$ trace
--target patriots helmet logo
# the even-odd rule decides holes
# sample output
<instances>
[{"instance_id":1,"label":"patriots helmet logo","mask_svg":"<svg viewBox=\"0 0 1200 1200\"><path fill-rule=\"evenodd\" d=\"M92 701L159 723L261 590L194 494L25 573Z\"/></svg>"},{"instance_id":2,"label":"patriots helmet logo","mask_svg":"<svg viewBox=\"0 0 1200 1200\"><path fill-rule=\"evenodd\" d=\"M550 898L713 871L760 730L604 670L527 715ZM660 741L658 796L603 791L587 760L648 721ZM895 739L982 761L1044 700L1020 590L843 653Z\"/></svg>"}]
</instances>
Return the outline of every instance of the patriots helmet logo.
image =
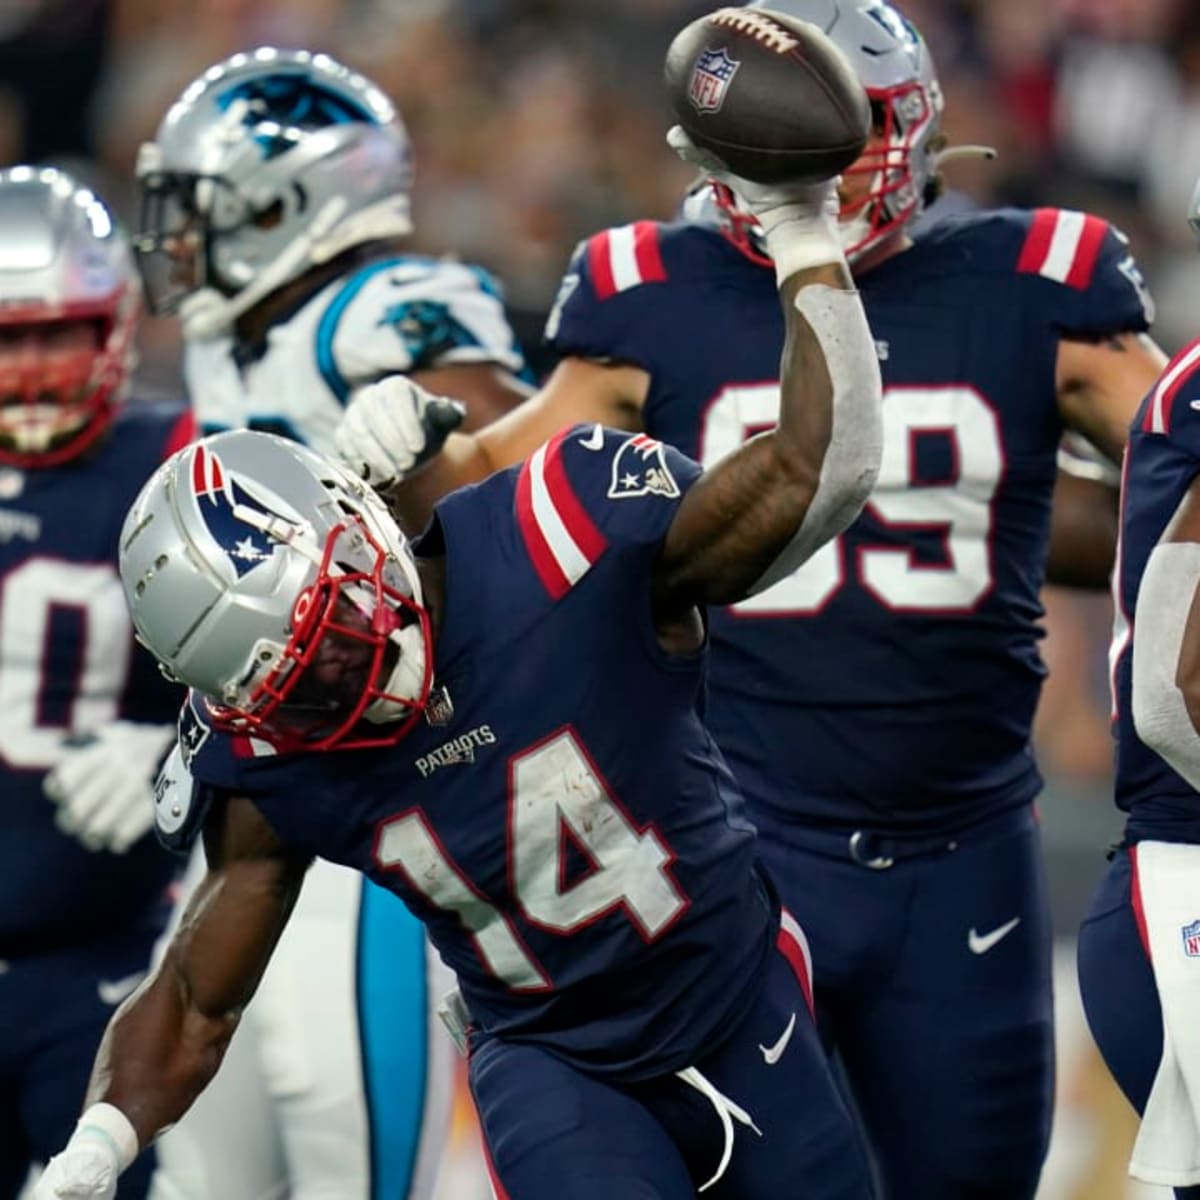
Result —
<instances>
[{"instance_id":1,"label":"patriots helmet logo","mask_svg":"<svg viewBox=\"0 0 1200 1200\"><path fill-rule=\"evenodd\" d=\"M698 57L694 65L688 88L688 99L698 113L716 113L721 109L731 82L740 65L740 61L731 59L723 47L718 49L705 49Z\"/></svg>"},{"instance_id":2,"label":"patriots helmet logo","mask_svg":"<svg viewBox=\"0 0 1200 1200\"><path fill-rule=\"evenodd\" d=\"M609 499L623 499L651 495L673 498L680 496L680 490L667 464L662 443L644 434L637 434L628 439L619 447L613 460L611 482L607 495Z\"/></svg>"},{"instance_id":3,"label":"patriots helmet logo","mask_svg":"<svg viewBox=\"0 0 1200 1200\"><path fill-rule=\"evenodd\" d=\"M289 505L263 487L229 472L215 453L199 442L193 450L190 479L197 508L209 533L224 552L238 579L260 564L269 560L280 543L259 527L259 523L279 525L281 530L303 526L305 522Z\"/></svg>"}]
</instances>

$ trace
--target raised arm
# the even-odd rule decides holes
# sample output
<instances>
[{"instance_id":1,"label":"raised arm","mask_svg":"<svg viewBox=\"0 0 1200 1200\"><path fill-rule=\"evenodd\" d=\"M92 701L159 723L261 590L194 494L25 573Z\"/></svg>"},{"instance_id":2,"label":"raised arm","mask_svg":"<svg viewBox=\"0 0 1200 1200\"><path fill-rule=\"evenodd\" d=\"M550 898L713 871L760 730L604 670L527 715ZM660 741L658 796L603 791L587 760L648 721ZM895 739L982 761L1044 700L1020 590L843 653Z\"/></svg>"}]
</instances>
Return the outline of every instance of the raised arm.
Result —
<instances>
[{"instance_id":1,"label":"raised arm","mask_svg":"<svg viewBox=\"0 0 1200 1200\"><path fill-rule=\"evenodd\" d=\"M117 1176L161 1130L178 1120L214 1076L245 1007L252 996L297 897L309 860L287 854L263 817L248 800L227 797L214 804L203 834L210 869L194 893L158 970L115 1012L99 1048L87 1096L87 1107L67 1148L52 1160L36 1190L36 1200L63 1196L112 1197Z\"/></svg>"},{"instance_id":2,"label":"raised arm","mask_svg":"<svg viewBox=\"0 0 1200 1200\"><path fill-rule=\"evenodd\" d=\"M668 621L696 605L733 602L764 588L798 568L822 544L845 529L858 514L876 479L881 451L881 380L874 342L844 259L837 233L835 184L762 186L716 171L758 217L775 264L787 331L781 365L781 406L778 426L753 438L704 473L683 499L665 541L655 580L655 611ZM690 152L673 130L673 144L686 158ZM696 155L693 160L711 169L712 163Z\"/></svg>"}]
</instances>

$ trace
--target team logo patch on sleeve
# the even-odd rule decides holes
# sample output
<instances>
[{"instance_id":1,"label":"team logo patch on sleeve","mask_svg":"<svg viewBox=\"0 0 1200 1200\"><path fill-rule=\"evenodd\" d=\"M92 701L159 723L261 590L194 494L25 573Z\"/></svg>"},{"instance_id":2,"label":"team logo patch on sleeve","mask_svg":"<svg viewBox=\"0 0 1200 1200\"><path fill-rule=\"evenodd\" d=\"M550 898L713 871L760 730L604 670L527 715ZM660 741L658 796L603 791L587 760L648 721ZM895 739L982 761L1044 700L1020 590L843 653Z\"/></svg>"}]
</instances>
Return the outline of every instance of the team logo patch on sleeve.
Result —
<instances>
[{"instance_id":1,"label":"team logo patch on sleeve","mask_svg":"<svg viewBox=\"0 0 1200 1200\"><path fill-rule=\"evenodd\" d=\"M644 434L638 434L625 441L618 449L613 461L611 482L607 495L609 499L624 499L652 495L672 498L680 496L680 489L667 464L662 443Z\"/></svg>"}]
</instances>

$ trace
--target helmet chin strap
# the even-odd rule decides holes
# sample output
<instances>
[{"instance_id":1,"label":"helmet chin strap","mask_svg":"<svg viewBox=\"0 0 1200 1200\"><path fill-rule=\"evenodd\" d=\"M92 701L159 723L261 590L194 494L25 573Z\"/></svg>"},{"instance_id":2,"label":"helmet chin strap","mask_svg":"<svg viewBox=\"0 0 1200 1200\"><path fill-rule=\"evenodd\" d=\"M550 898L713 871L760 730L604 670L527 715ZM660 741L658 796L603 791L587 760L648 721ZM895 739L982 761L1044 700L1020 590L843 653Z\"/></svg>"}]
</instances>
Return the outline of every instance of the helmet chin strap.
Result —
<instances>
[{"instance_id":1,"label":"helmet chin strap","mask_svg":"<svg viewBox=\"0 0 1200 1200\"><path fill-rule=\"evenodd\" d=\"M409 199L405 196L396 196L367 207L343 221L348 202L342 197L331 198L318 213L314 221L245 287L233 296L227 296L211 287L200 288L188 295L178 308L185 339L193 341L206 341L226 334L237 319L271 293L298 276L307 267L328 261L355 244L376 238L406 236L412 232Z\"/></svg>"}]
</instances>

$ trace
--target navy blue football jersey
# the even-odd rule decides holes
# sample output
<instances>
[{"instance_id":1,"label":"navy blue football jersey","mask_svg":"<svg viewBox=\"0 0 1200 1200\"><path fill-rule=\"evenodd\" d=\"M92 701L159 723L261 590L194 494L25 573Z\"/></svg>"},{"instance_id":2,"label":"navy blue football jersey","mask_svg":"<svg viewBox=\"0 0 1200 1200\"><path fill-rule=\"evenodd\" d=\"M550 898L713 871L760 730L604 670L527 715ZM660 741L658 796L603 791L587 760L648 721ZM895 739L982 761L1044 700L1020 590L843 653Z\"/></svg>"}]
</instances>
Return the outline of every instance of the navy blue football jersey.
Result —
<instances>
[{"instance_id":1,"label":"navy blue football jersey","mask_svg":"<svg viewBox=\"0 0 1200 1200\"><path fill-rule=\"evenodd\" d=\"M1199 340L1179 351L1143 402L1133 424L1127 449L1122 486L1121 529L1117 569L1114 578L1114 639L1110 655L1113 671L1114 720L1117 738L1115 794L1118 805L1130 814L1126 833L1130 842L1146 839L1200 843L1200 809L1195 790L1137 737L1132 716L1132 642L1136 625L1137 592L1150 555L1200 469L1200 344Z\"/></svg>"},{"instance_id":2,"label":"navy blue football jersey","mask_svg":"<svg viewBox=\"0 0 1200 1200\"><path fill-rule=\"evenodd\" d=\"M589 1071L635 1079L682 1067L752 1003L778 924L777 905L757 867L752 826L743 818L741 798L697 711L708 651L677 657L660 648L651 617L650 576L678 502L699 473L694 463L645 435L618 434L598 427L579 427L552 440L526 463L443 499L417 553L445 556L448 598L435 651L436 679L451 698L393 748L277 757L263 743L212 733L191 701L182 738L199 794L214 787L250 796L287 845L354 867L398 894L427 925L435 946L458 977L475 1022L486 1032L537 1043Z\"/></svg>"},{"instance_id":3,"label":"navy blue football jersey","mask_svg":"<svg viewBox=\"0 0 1200 1200\"><path fill-rule=\"evenodd\" d=\"M1031 723L1044 670L1037 647L1055 455L1062 429L1056 401L1055 358L1061 335L1097 336L1147 328L1148 298L1122 235L1098 218L1059 210L1006 210L946 219L858 281L885 380L884 447L879 482L859 520L790 577L745 602L713 613L708 719L722 751L751 802L835 825L884 824L916 829L953 828L985 811L1028 802L1041 784L1030 750ZM645 222L601 233L578 248L546 332L559 354L636 364L651 375L644 428L708 466L777 419L783 322L772 269L755 264L710 224Z\"/></svg>"},{"instance_id":4,"label":"navy blue football jersey","mask_svg":"<svg viewBox=\"0 0 1200 1200\"><path fill-rule=\"evenodd\" d=\"M24 471L0 467L0 793L0 958L81 942L143 914L165 888L175 865L150 836L123 855L89 851L54 826L55 808L42 791L43 778L65 755L63 739L116 719L170 724L179 705L180 690L163 679L150 655L135 645L116 564L119 532L127 510L145 480L168 454L190 439L193 423L185 410L176 406L129 402L97 446L76 460L52 468Z\"/></svg>"}]
</instances>

